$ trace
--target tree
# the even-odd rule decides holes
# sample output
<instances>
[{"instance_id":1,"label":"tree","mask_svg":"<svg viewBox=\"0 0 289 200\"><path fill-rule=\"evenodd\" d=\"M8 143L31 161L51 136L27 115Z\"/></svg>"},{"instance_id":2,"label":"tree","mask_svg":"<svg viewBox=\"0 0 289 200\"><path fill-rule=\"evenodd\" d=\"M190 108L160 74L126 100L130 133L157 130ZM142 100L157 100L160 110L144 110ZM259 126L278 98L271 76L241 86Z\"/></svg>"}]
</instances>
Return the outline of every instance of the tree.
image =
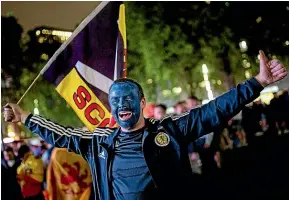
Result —
<instances>
[{"instance_id":1,"label":"tree","mask_svg":"<svg viewBox=\"0 0 289 200\"><path fill-rule=\"evenodd\" d=\"M23 31L22 27L18 23L16 18L12 16L2 16L1 19L2 24L1 35L1 39L2 43L1 45L2 49L1 56L2 57L1 62L1 73L2 83L1 81L2 95L1 102L4 103L13 100L13 94L20 86L18 79L22 72L22 65L23 61L21 43L21 36Z\"/></svg>"},{"instance_id":2,"label":"tree","mask_svg":"<svg viewBox=\"0 0 289 200\"><path fill-rule=\"evenodd\" d=\"M172 99L177 96L172 96L171 88L176 87L184 86L185 82L180 81L178 76L186 64L187 66L194 61L190 59L193 48L192 45L186 42L186 37L178 26L169 26L163 22L159 16L162 12L160 4L148 9L143 6L133 2L128 2L127 5L127 16L126 16L128 44L129 49L128 62L129 77L137 79L142 85L150 101L161 101L163 96L160 94L162 90L164 95ZM147 13L152 13L151 17L147 18Z\"/></svg>"},{"instance_id":3,"label":"tree","mask_svg":"<svg viewBox=\"0 0 289 200\"><path fill-rule=\"evenodd\" d=\"M235 80L242 81L245 79L245 70L249 70L252 72L253 63L252 61L250 69L243 68L243 60L242 55L237 46L236 39L232 31L227 27L223 25L226 10L223 4L218 3L214 4L215 9L205 3L195 2L127 2L127 9L128 58L128 64L129 76L138 80L143 86L150 101L163 101L169 99L175 100L190 95L195 95L201 98L208 98L204 86L202 70L202 64L206 64L209 69L209 77L216 96L234 86ZM177 95L172 92L175 87L182 88L182 93ZM216 84L221 82L226 84Z\"/></svg>"}]
</instances>

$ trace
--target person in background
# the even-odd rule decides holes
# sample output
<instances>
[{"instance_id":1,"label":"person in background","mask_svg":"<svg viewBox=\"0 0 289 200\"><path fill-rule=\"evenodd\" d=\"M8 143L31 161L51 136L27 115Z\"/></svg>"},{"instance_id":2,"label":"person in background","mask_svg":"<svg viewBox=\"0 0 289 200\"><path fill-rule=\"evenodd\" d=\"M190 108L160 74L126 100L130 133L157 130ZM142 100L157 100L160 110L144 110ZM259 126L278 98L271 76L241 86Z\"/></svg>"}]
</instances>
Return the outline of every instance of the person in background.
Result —
<instances>
[{"instance_id":1,"label":"person in background","mask_svg":"<svg viewBox=\"0 0 289 200\"><path fill-rule=\"evenodd\" d=\"M185 101L181 101L177 103L176 103L174 107L174 112L176 115L180 115L184 113L185 111L186 113L186 108Z\"/></svg>"},{"instance_id":2,"label":"person in background","mask_svg":"<svg viewBox=\"0 0 289 200\"><path fill-rule=\"evenodd\" d=\"M6 144L13 149L13 152L16 157L18 157L18 151L20 147L18 146L20 142L18 141L13 141L13 142Z\"/></svg>"},{"instance_id":3,"label":"person in background","mask_svg":"<svg viewBox=\"0 0 289 200\"><path fill-rule=\"evenodd\" d=\"M154 116L154 112L155 104L147 104L144 109L143 111L145 119L146 118L153 118Z\"/></svg>"},{"instance_id":4,"label":"person in background","mask_svg":"<svg viewBox=\"0 0 289 200\"><path fill-rule=\"evenodd\" d=\"M51 155L54 148L52 145L48 144L46 145L41 145L46 147L44 148L48 149L44 152L43 152L42 156L42 160L44 168L44 172L45 170L43 185L44 189L47 189L47 181L46 177L47 175L47 171L46 173L49 164L50 162Z\"/></svg>"},{"instance_id":5,"label":"person in background","mask_svg":"<svg viewBox=\"0 0 289 200\"><path fill-rule=\"evenodd\" d=\"M154 111L154 118L158 120L162 119L165 115L166 113L167 107L163 104L159 104L155 106Z\"/></svg>"},{"instance_id":6,"label":"person in background","mask_svg":"<svg viewBox=\"0 0 289 200\"><path fill-rule=\"evenodd\" d=\"M18 167L20 163L18 163L11 147L6 147L4 151L5 152L1 152L2 156L1 163L1 180L2 184L1 185L1 199L4 200L8 200L6 199L13 200L21 200L22 198L21 190L16 178L16 174L17 168Z\"/></svg>"},{"instance_id":7,"label":"person in background","mask_svg":"<svg viewBox=\"0 0 289 200\"><path fill-rule=\"evenodd\" d=\"M8 167L13 168L16 166L16 168L18 167L20 163L17 163L16 160L16 156L15 156L12 148L11 147L7 147L4 152L4 159L6 162Z\"/></svg>"},{"instance_id":8,"label":"person in background","mask_svg":"<svg viewBox=\"0 0 289 200\"><path fill-rule=\"evenodd\" d=\"M38 158L34 155L32 153L27 145L24 145L20 147L19 152L19 157L21 158L22 162L20 166L18 167L17 172L17 178L20 184L24 200L44 200L44 197L42 193L42 184L44 177L44 169L43 165L42 160Z\"/></svg>"},{"instance_id":9,"label":"person in background","mask_svg":"<svg viewBox=\"0 0 289 200\"><path fill-rule=\"evenodd\" d=\"M216 156L215 156L218 151L219 142L219 135L218 137L212 132L201 137L189 145L189 157L190 159L199 157L200 160L202 164L201 165L202 178L205 183L206 181L206 186L215 191L215 193L217 189L216 185L218 183L214 181L217 179L218 169L217 163L215 159ZM202 104L200 99L195 96L190 96L186 101L186 110L189 111L198 107Z\"/></svg>"},{"instance_id":10,"label":"person in background","mask_svg":"<svg viewBox=\"0 0 289 200\"><path fill-rule=\"evenodd\" d=\"M186 110L188 111L200 105L201 105L201 101L195 96L193 96L189 97L186 101Z\"/></svg>"},{"instance_id":11,"label":"person in background","mask_svg":"<svg viewBox=\"0 0 289 200\"><path fill-rule=\"evenodd\" d=\"M30 143L30 149L33 154L38 157L38 158L42 156L42 145L39 139L37 138L33 138L35 139L30 140L29 145Z\"/></svg>"}]
</instances>

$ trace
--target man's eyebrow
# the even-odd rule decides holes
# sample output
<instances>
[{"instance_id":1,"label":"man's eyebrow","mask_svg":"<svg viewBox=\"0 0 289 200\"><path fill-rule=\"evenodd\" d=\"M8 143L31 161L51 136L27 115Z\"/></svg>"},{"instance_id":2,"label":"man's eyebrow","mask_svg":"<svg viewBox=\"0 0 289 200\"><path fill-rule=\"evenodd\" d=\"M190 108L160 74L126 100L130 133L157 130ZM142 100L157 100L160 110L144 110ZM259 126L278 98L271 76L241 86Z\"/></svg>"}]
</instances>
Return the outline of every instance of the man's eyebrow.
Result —
<instances>
[{"instance_id":1,"label":"man's eyebrow","mask_svg":"<svg viewBox=\"0 0 289 200\"><path fill-rule=\"evenodd\" d=\"M121 95L113 95L115 96L110 95L110 98L114 98L123 97L133 96L131 94L125 95L119 94Z\"/></svg>"}]
</instances>

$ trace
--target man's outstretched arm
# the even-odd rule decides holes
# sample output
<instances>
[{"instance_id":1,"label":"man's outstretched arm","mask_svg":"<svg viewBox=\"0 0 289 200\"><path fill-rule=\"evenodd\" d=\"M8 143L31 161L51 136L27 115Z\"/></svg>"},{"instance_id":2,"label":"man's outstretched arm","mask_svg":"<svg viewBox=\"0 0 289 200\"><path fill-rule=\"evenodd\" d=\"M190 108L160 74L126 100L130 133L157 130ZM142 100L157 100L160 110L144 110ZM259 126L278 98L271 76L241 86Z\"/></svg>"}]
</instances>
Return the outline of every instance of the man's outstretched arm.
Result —
<instances>
[{"instance_id":1,"label":"man's outstretched arm","mask_svg":"<svg viewBox=\"0 0 289 200\"><path fill-rule=\"evenodd\" d=\"M188 139L188 141L193 141L198 138L205 134L212 132L222 124L227 121L243 109L245 105L251 102L258 97L263 88L271 84L284 78L287 74L287 70L280 61L276 60L268 61L262 50L260 52L260 73L254 78L249 79L245 83L237 85L237 87L222 95L205 105L192 110L188 113L178 117L174 117L173 119L180 129L185 135Z\"/></svg>"},{"instance_id":2,"label":"man's outstretched arm","mask_svg":"<svg viewBox=\"0 0 289 200\"><path fill-rule=\"evenodd\" d=\"M86 152L87 148L91 142L94 134L100 135L104 136L110 134L109 130L103 129L95 130L95 132L93 133L81 129L77 129L69 127L65 127L56 123L46 119L38 115L34 115L21 109L18 105L9 103L4 108L4 115L5 121L12 122L16 123L21 122L26 125L26 126L30 131L39 135L43 139L47 142L56 147L61 148L66 148L76 153L82 154L82 152Z\"/></svg>"}]
</instances>

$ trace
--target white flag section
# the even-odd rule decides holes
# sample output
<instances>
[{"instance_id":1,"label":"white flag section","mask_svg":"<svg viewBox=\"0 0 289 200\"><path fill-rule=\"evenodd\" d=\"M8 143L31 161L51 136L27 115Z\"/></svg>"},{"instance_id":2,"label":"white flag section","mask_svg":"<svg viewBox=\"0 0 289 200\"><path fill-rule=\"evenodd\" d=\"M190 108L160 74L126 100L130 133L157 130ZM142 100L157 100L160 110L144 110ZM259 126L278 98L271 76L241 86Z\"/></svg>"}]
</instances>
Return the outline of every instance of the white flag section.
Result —
<instances>
[{"instance_id":1,"label":"white flag section","mask_svg":"<svg viewBox=\"0 0 289 200\"><path fill-rule=\"evenodd\" d=\"M88 66L78 61L76 64L76 68L77 70L84 79L90 84L108 94L109 93L109 89L113 82L113 80L112 80L100 73Z\"/></svg>"}]
</instances>

